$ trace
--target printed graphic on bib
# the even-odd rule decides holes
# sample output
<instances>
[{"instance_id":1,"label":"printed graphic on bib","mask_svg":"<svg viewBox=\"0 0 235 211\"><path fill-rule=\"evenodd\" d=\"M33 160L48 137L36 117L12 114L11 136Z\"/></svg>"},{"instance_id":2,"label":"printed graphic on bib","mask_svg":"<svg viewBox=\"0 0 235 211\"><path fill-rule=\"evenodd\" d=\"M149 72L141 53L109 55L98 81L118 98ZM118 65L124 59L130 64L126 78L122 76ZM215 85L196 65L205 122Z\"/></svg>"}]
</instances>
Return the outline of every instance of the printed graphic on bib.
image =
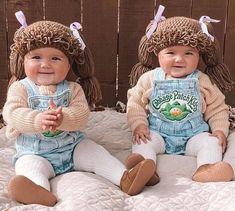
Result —
<instances>
[{"instance_id":1,"label":"printed graphic on bib","mask_svg":"<svg viewBox=\"0 0 235 211\"><path fill-rule=\"evenodd\" d=\"M53 137L58 135L62 133L64 131L58 130L52 131L48 130L48 131L41 133L46 137Z\"/></svg>"},{"instance_id":2,"label":"printed graphic on bib","mask_svg":"<svg viewBox=\"0 0 235 211\"><path fill-rule=\"evenodd\" d=\"M188 95L180 92L176 90L174 90L174 91L165 95L159 96L154 98L151 102L151 104L154 110L160 113L166 118L173 121L179 121L185 118L189 114L194 112L198 110L198 99L193 95Z\"/></svg>"}]
</instances>

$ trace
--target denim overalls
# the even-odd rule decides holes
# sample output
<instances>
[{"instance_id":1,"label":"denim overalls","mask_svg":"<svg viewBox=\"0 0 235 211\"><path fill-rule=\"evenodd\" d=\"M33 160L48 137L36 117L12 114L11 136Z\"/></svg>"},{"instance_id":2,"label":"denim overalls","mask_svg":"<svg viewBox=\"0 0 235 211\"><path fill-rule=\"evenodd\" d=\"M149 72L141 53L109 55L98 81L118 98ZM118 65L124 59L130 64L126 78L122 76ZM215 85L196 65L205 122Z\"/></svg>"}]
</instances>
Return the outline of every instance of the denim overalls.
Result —
<instances>
[{"instance_id":1,"label":"denim overalls","mask_svg":"<svg viewBox=\"0 0 235 211\"><path fill-rule=\"evenodd\" d=\"M16 162L16 159L23 155L32 154L38 155L48 160L52 165L56 174L60 174L73 169L73 151L76 145L85 137L84 133L78 131L74 132L58 131L58 130L53 133L48 131L48 132L36 134L22 134L17 138L16 147L17 153L14 159ZM55 95L51 96L46 96L40 95L38 88L34 83L27 78L20 81L26 88L28 96L28 106L34 110L38 110L42 111L47 110L49 106L48 103L49 99L52 99L56 106L67 107L69 106L70 98L70 92L67 80L62 82L57 85L57 89Z\"/></svg>"},{"instance_id":2,"label":"denim overalls","mask_svg":"<svg viewBox=\"0 0 235 211\"><path fill-rule=\"evenodd\" d=\"M208 124L204 120L201 111L200 91L198 77L198 69L184 79L176 80L165 80L165 75L164 71L160 68L156 68L154 74L153 89L152 94L150 97L149 108L150 112L148 118L150 130L156 131L162 136L165 141L166 153L173 154L184 154L185 152L186 144L189 138L193 136L202 132L208 132L209 128Z\"/></svg>"}]
</instances>

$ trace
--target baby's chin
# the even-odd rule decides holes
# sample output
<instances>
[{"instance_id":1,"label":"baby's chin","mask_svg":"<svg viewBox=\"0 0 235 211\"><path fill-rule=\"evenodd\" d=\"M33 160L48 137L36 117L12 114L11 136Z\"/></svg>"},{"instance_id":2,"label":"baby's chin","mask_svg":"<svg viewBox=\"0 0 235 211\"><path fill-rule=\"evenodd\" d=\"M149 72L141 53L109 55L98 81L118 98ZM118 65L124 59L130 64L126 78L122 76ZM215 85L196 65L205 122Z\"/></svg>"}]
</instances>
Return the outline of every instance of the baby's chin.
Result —
<instances>
[{"instance_id":1,"label":"baby's chin","mask_svg":"<svg viewBox=\"0 0 235 211\"><path fill-rule=\"evenodd\" d=\"M52 79L48 77L47 78L43 77L44 78L38 78L35 83L38 85L43 86L55 85L61 82L54 79Z\"/></svg>"},{"instance_id":2,"label":"baby's chin","mask_svg":"<svg viewBox=\"0 0 235 211\"><path fill-rule=\"evenodd\" d=\"M50 81L39 81L41 80L35 82L35 84L39 86L46 86L54 85L58 84Z\"/></svg>"},{"instance_id":3,"label":"baby's chin","mask_svg":"<svg viewBox=\"0 0 235 211\"><path fill-rule=\"evenodd\" d=\"M185 76L187 75L179 74L170 74L172 75L167 75L166 78L169 79L179 79L187 77Z\"/></svg>"}]
</instances>

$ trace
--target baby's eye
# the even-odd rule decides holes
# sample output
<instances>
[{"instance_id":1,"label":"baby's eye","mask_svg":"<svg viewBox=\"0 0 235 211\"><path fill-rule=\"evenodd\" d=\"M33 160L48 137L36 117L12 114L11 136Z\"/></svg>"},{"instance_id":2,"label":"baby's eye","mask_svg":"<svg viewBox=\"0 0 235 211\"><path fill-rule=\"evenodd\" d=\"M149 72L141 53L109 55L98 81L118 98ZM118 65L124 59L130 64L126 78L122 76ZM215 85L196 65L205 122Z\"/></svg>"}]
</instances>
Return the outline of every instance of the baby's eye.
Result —
<instances>
[{"instance_id":1,"label":"baby's eye","mask_svg":"<svg viewBox=\"0 0 235 211\"><path fill-rule=\"evenodd\" d=\"M41 56L32 56L31 59L36 59L36 60L41 58L39 57Z\"/></svg>"},{"instance_id":2,"label":"baby's eye","mask_svg":"<svg viewBox=\"0 0 235 211\"><path fill-rule=\"evenodd\" d=\"M191 52L186 52L186 55L193 55L193 53Z\"/></svg>"},{"instance_id":3,"label":"baby's eye","mask_svg":"<svg viewBox=\"0 0 235 211\"><path fill-rule=\"evenodd\" d=\"M167 51L166 54L170 54L170 55L175 53L172 51Z\"/></svg>"},{"instance_id":4,"label":"baby's eye","mask_svg":"<svg viewBox=\"0 0 235 211\"><path fill-rule=\"evenodd\" d=\"M57 57L52 57L52 60L59 60L60 62L61 58Z\"/></svg>"}]
</instances>

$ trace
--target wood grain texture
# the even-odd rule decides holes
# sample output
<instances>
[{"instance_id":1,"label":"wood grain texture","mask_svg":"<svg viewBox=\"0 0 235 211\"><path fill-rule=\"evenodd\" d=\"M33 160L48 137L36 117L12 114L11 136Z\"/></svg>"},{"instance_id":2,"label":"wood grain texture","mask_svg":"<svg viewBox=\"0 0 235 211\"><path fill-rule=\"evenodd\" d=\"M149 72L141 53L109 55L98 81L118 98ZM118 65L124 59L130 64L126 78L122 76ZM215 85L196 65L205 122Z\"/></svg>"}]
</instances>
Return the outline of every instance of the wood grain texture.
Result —
<instances>
[{"instance_id":1,"label":"wood grain texture","mask_svg":"<svg viewBox=\"0 0 235 211\"><path fill-rule=\"evenodd\" d=\"M154 12L155 2L152 0L145 0L144 4L142 0L130 0L128 1L124 0L120 0L120 8L119 15L120 13L119 32L119 44L118 49L119 47L118 53L119 52L118 56L119 60L118 59L119 64L118 75L118 100L126 104L127 98L127 91L129 88L129 75L133 66L138 62L138 48L141 37L144 35L146 28L149 23L154 17Z\"/></svg>"},{"instance_id":2,"label":"wood grain texture","mask_svg":"<svg viewBox=\"0 0 235 211\"><path fill-rule=\"evenodd\" d=\"M0 83L1 89L0 100L3 102L9 76L8 61L9 51L13 36L15 32L20 26L15 17L14 13L19 10L23 11L26 17L28 24L44 19L57 21L69 26L72 22L77 21L82 23L83 31L87 44L91 50L95 61L95 75L100 82L103 96L103 100L99 103L106 106L114 106L118 100L126 104L126 95L129 88L129 74L134 64L138 63L138 47L140 39L143 35L148 22L154 18L154 9L158 8L159 4L165 6L164 16L168 17L175 16L182 16L191 17L198 19L203 15L207 15L213 18L222 20L221 22L213 24L215 33L221 45L221 55L223 60L229 68L234 81L235 79L235 60L233 54L235 47L235 0L229 0L143 0L66 0L68 1L60 0L2 0L0 3L0 10L1 16L0 21L1 25L0 38L0 51L1 55L0 66ZM234 90L226 95L226 102L235 107L235 93ZM76 77L71 73L68 78L75 81ZM204 65L201 62L199 68L203 69Z\"/></svg>"},{"instance_id":3,"label":"wood grain texture","mask_svg":"<svg viewBox=\"0 0 235 211\"><path fill-rule=\"evenodd\" d=\"M117 42L118 36L117 32L118 14L118 0L101 0L97 1L93 0L87 0L83 2L83 19L84 35L94 57L95 65L95 74L100 82L103 95L103 99L100 103L106 106L114 106L116 102L116 82L117 60Z\"/></svg>"}]
</instances>

